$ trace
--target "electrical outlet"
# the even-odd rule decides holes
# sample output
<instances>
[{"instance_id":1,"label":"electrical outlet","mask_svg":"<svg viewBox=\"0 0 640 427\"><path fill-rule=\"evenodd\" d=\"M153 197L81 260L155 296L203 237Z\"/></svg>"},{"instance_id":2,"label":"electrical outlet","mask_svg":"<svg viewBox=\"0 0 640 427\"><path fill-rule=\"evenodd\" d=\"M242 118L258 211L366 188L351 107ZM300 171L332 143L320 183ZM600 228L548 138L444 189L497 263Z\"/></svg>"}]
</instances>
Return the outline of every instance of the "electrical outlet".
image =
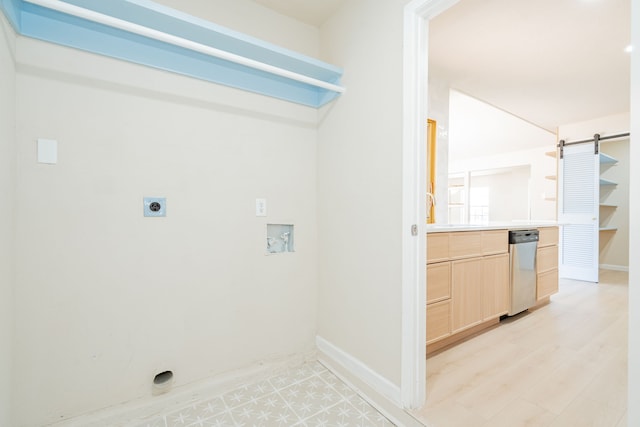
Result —
<instances>
[{"instance_id":1,"label":"electrical outlet","mask_svg":"<svg viewBox=\"0 0 640 427\"><path fill-rule=\"evenodd\" d=\"M148 197L143 198L144 216L147 217L166 217L166 198Z\"/></svg>"}]
</instances>

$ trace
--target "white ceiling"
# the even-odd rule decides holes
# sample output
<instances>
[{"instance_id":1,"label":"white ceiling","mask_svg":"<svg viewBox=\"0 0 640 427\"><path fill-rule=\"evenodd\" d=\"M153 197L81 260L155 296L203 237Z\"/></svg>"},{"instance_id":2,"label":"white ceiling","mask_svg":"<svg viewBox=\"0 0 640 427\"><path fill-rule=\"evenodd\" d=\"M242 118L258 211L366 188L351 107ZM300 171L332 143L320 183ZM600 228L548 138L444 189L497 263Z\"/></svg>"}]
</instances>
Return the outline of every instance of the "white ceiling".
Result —
<instances>
[{"instance_id":1,"label":"white ceiling","mask_svg":"<svg viewBox=\"0 0 640 427\"><path fill-rule=\"evenodd\" d=\"M463 0L430 22L430 72L438 78L448 80L451 87L511 113L548 130L554 131L558 125L576 122L629 111L629 77L630 55L623 51L630 41L630 0Z\"/></svg>"},{"instance_id":2,"label":"white ceiling","mask_svg":"<svg viewBox=\"0 0 640 427\"><path fill-rule=\"evenodd\" d=\"M629 111L629 75L630 57L623 51L630 39L630 0L463 0L430 22L430 75L448 80L451 87L511 113L553 132L560 125ZM347 0L253 0L281 13L318 27Z\"/></svg>"}]
</instances>

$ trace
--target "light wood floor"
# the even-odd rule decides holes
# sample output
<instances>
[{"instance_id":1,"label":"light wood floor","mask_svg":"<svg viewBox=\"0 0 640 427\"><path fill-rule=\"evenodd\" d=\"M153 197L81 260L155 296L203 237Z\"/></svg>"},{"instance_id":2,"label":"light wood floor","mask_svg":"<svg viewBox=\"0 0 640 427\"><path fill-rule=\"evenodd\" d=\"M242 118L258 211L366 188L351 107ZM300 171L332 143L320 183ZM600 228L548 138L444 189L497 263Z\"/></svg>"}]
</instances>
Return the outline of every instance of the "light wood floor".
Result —
<instances>
[{"instance_id":1,"label":"light wood floor","mask_svg":"<svg viewBox=\"0 0 640 427\"><path fill-rule=\"evenodd\" d=\"M559 293L553 296L550 304L529 313L525 313L506 320L498 327L427 359L427 404L412 414L428 426L447 427L553 426L566 427L585 427L589 426L626 427L627 387L627 325L628 273L602 270L599 284L561 280Z\"/></svg>"}]
</instances>

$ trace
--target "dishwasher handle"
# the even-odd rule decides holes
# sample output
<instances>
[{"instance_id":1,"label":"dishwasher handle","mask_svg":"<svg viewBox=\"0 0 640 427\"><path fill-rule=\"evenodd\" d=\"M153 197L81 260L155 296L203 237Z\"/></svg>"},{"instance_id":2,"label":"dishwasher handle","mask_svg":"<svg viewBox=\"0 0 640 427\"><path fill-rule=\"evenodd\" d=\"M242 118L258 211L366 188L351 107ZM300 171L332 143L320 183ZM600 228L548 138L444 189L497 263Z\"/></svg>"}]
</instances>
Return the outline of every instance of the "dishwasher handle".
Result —
<instances>
[{"instance_id":1,"label":"dishwasher handle","mask_svg":"<svg viewBox=\"0 0 640 427\"><path fill-rule=\"evenodd\" d=\"M539 232L536 228L532 230L513 230L509 231L509 244L515 244L524 243L535 242L539 241Z\"/></svg>"}]
</instances>

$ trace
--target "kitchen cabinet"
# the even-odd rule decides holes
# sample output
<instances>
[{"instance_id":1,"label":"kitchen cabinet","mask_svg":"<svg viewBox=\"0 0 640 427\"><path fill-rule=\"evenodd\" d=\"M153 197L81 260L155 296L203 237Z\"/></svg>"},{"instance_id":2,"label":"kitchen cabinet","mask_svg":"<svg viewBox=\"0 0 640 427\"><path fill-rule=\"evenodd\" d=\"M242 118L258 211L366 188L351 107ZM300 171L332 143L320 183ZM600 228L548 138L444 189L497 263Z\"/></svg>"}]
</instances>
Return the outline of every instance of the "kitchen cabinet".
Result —
<instances>
[{"instance_id":1,"label":"kitchen cabinet","mask_svg":"<svg viewBox=\"0 0 640 427\"><path fill-rule=\"evenodd\" d=\"M451 333L451 282L450 277L451 265L449 261L445 262L427 264L427 281L428 285L427 290L427 345L443 338L448 337ZM437 243L435 238L434 243Z\"/></svg>"},{"instance_id":2,"label":"kitchen cabinet","mask_svg":"<svg viewBox=\"0 0 640 427\"><path fill-rule=\"evenodd\" d=\"M471 258L462 260L452 261L451 266L452 308L452 334L477 325L485 321L498 318L508 312L509 294L509 256L507 252L503 254Z\"/></svg>"},{"instance_id":3,"label":"kitchen cabinet","mask_svg":"<svg viewBox=\"0 0 640 427\"><path fill-rule=\"evenodd\" d=\"M498 255L483 257L483 291L482 295L483 307L483 320L487 320L500 317L508 312L509 308L509 254L506 253Z\"/></svg>"},{"instance_id":4,"label":"kitchen cabinet","mask_svg":"<svg viewBox=\"0 0 640 427\"><path fill-rule=\"evenodd\" d=\"M427 318L427 337L426 344L428 345L438 341L451 335L451 300L446 300L428 305Z\"/></svg>"},{"instance_id":5,"label":"kitchen cabinet","mask_svg":"<svg viewBox=\"0 0 640 427\"><path fill-rule=\"evenodd\" d=\"M536 292L538 301L542 300L558 292L558 239L559 241L558 227L544 227L539 229L539 237L537 253L537 260L536 269L537 277Z\"/></svg>"},{"instance_id":6,"label":"kitchen cabinet","mask_svg":"<svg viewBox=\"0 0 640 427\"><path fill-rule=\"evenodd\" d=\"M483 311L482 303L483 299L483 261L481 257L477 257L463 260L452 261L451 265L452 277L452 333L458 332L481 323Z\"/></svg>"},{"instance_id":7,"label":"kitchen cabinet","mask_svg":"<svg viewBox=\"0 0 640 427\"><path fill-rule=\"evenodd\" d=\"M509 273L508 234L507 229L497 230L467 231L429 234L427 241L427 346L447 344L465 336L470 331L483 327L489 321L497 322L500 316L508 312Z\"/></svg>"}]
</instances>

